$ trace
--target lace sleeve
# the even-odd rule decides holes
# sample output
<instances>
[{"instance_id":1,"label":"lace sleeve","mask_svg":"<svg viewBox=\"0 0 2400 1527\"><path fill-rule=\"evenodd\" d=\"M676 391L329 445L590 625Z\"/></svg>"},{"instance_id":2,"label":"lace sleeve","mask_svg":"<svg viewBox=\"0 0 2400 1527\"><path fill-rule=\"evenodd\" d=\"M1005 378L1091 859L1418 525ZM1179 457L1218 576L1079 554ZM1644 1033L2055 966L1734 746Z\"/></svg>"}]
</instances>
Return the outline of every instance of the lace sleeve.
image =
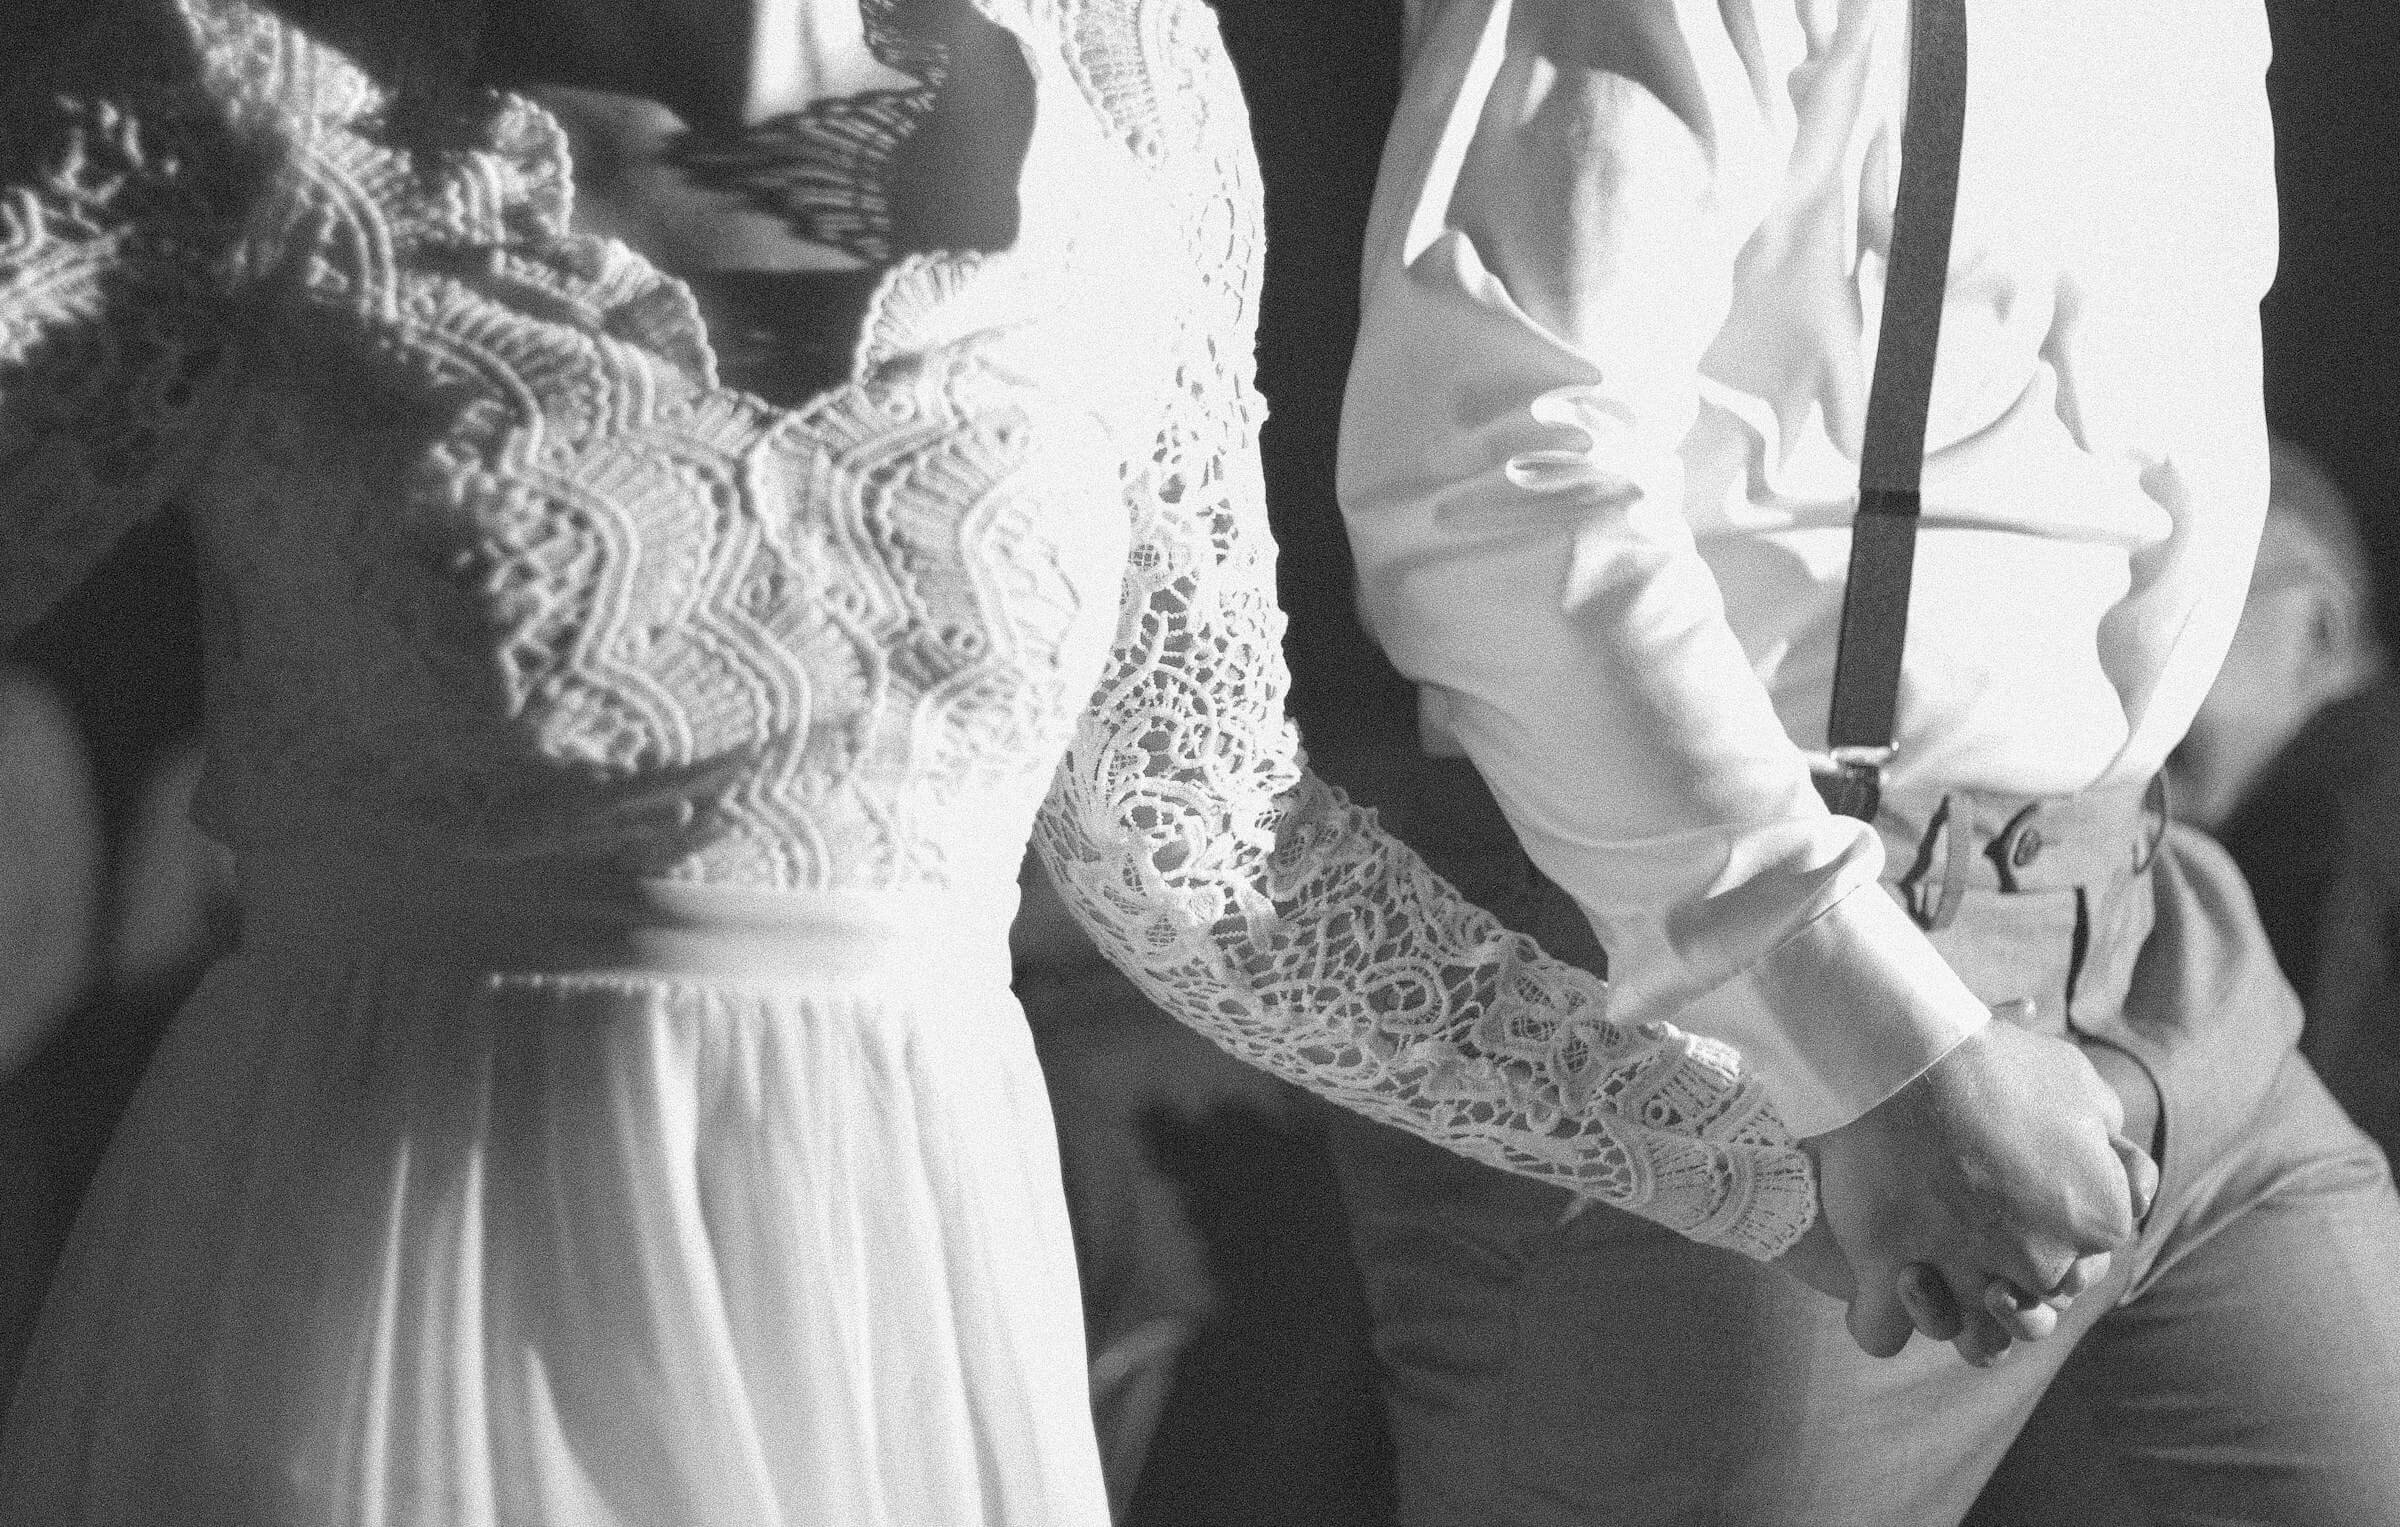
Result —
<instances>
[{"instance_id":1,"label":"lace sleeve","mask_svg":"<svg viewBox=\"0 0 2400 1527\"><path fill-rule=\"evenodd\" d=\"M1285 683L1268 541L1255 493L1219 486L1160 506L1137 540L1127 622L1097 703L1078 729L1037 835L1045 861L1096 942L1161 1005L1232 1052L1337 1102L1491 1164L1555 1181L1695 1237L1764 1258L1786 1249L1814 1216L1813 1175L1728 1047L1658 1024L1631 1029L1609 1021L1603 983L1553 960L1467 902L1340 792L1305 771L1282 707Z\"/></svg>"},{"instance_id":2,"label":"lace sleeve","mask_svg":"<svg viewBox=\"0 0 2400 1527\"><path fill-rule=\"evenodd\" d=\"M1286 681L1249 367L1259 268L1256 184L1239 92L1204 5L1159 1L1083 9L1079 70L1091 97L1178 208L1187 248L1171 353L1163 359L1155 447L1126 474L1134 547L1109 674L1075 734L1036 833L1044 860L1095 942L1161 1005L1235 1054L1353 1109L1505 1169L1555 1181L1698 1238L1764 1258L1787 1248L1814 1218L1814 1174L1730 1048L1659 1024L1630 1028L1610 1021L1602 982L1553 960L1467 902L1340 792L1307 773L1283 707Z\"/></svg>"},{"instance_id":3,"label":"lace sleeve","mask_svg":"<svg viewBox=\"0 0 2400 1527\"><path fill-rule=\"evenodd\" d=\"M0 643L33 620L90 568L124 531L174 493L188 477L210 432L199 423L223 395L223 328L214 270L231 165L206 151L201 105L186 87L164 86L79 94L41 94L21 84L0 107ZM58 76L27 70L55 90Z\"/></svg>"}]
</instances>

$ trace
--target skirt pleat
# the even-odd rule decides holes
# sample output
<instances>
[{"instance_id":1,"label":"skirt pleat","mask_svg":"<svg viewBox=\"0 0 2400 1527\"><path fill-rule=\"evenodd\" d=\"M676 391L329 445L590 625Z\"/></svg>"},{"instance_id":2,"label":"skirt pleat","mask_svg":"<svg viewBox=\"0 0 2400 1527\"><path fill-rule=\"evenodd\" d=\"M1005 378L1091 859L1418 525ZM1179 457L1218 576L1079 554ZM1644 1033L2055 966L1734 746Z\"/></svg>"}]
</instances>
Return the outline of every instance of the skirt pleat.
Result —
<instances>
[{"instance_id":1,"label":"skirt pleat","mask_svg":"<svg viewBox=\"0 0 2400 1527\"><path fill-rule=\"evenodd\" d=\"M94 1184L47 1304L0 1446L0 1520L65 1527L568 1527L1103 1527L1107 1517L1087 1402L1075 1272L1046 1097L1021 1014L1005 989L931 993L919 987L490 974L272 950L241 954L214 972L171 1031Z\"/></svg>"}]
</instances>

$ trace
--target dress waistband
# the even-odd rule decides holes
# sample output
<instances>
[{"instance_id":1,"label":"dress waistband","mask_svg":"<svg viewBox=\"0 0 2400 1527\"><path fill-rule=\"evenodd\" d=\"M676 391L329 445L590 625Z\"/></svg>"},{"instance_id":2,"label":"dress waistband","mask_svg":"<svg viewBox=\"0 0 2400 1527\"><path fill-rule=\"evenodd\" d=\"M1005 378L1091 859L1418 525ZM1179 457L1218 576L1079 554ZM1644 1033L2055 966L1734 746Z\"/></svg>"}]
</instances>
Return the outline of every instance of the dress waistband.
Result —
<instances>
[{"instance_id":1,"label":"dress waistband","mask_svg":"<svg viewBox=\"0 0 2400 1527\"><path fill-rule=\"evenodd\" d=\"M792 890L520 867L305 862L279 855L246 857L238 867L244 941L352 955L392 957L489 973L606 975L815 984L1006 987L1010 978L1008 928L1016 906L1013 883L977 896L942 889Z\"/></svg>"}]
</instances>

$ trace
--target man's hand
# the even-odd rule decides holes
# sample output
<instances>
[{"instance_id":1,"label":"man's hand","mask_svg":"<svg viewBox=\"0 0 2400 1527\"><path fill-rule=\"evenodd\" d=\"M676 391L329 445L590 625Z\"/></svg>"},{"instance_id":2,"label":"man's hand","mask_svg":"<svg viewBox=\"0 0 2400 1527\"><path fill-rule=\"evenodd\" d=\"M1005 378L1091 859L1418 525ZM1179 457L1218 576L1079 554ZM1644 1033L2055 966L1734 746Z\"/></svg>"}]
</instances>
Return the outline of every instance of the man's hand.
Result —
<instances>
[{"instance_id":1,"label":"man's hand","mask_svg":"<svg viewBox=\"0 0 2400 1527\"><path fill-rule=\"evenodd\" d=\"M1821 1221L1850 1277L1849 1327L1862 1350L1879 1357L1897 1353L1914 1330L1956 1341L1969 1361L1994 1361L2013 1339L2038 1339L2056 1325L2056 1307L2105 1275L2109 1255L2130 1236L2137 1216L2135 1182L2148 1170L2147 1158L2121 1141L2122 1105L2075 1046L1995 1020L1869 1114L1807 1142L1820 1177ZM1790 1270L1830 1293L1821 1247L1803 1244Z\"/></svg>"}]
</instances>

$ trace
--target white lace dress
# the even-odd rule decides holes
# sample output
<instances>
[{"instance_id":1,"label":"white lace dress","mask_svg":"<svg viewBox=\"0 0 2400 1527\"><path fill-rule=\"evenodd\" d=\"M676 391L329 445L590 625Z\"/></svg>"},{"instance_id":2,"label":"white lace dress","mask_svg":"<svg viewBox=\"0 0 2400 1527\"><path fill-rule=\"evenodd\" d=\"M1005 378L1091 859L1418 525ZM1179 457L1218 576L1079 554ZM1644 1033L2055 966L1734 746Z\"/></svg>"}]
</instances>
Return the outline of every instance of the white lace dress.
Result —
<instances>
[{"instance_id":1,"label":"white lace dress","mask_svg":"<svg viewBox=\"0 0 2400 1527\"><path fill-rule=\"evenodd\" d=\"M1373 1116L1758 1255L1788 1244L1812 1214L1807 1167L1725 1051L1671 1031L1610 1025L1601 988L1497 930L1301 766L1286 722L1249 376L1259 223L1240 98L1199 0L977 0L1023 43L1035 104L1006 251L899 258L878 286L847 383L791 410L721 385L689 292L616 244L572 232L562 135L533 105L457 83L477 15L465 0L308 5L309 32L252 0L142 0L8 112L0 200L0 632L28 622L138 517L172 496L194 511L209 589L212 759L199 810L241 860L245 935L171 1031L86 1204L0 1443L0 1522L220 1527L434 1524L1098 1524L1106 1515L1085 1402L1074 1276L1041 1080L1007 982L1004 930L1029 832L1102 945L1170 1009L1240 1054ZM890 58L938 84L940 65L884 34Z\"/></svg>"}]
</instances>

